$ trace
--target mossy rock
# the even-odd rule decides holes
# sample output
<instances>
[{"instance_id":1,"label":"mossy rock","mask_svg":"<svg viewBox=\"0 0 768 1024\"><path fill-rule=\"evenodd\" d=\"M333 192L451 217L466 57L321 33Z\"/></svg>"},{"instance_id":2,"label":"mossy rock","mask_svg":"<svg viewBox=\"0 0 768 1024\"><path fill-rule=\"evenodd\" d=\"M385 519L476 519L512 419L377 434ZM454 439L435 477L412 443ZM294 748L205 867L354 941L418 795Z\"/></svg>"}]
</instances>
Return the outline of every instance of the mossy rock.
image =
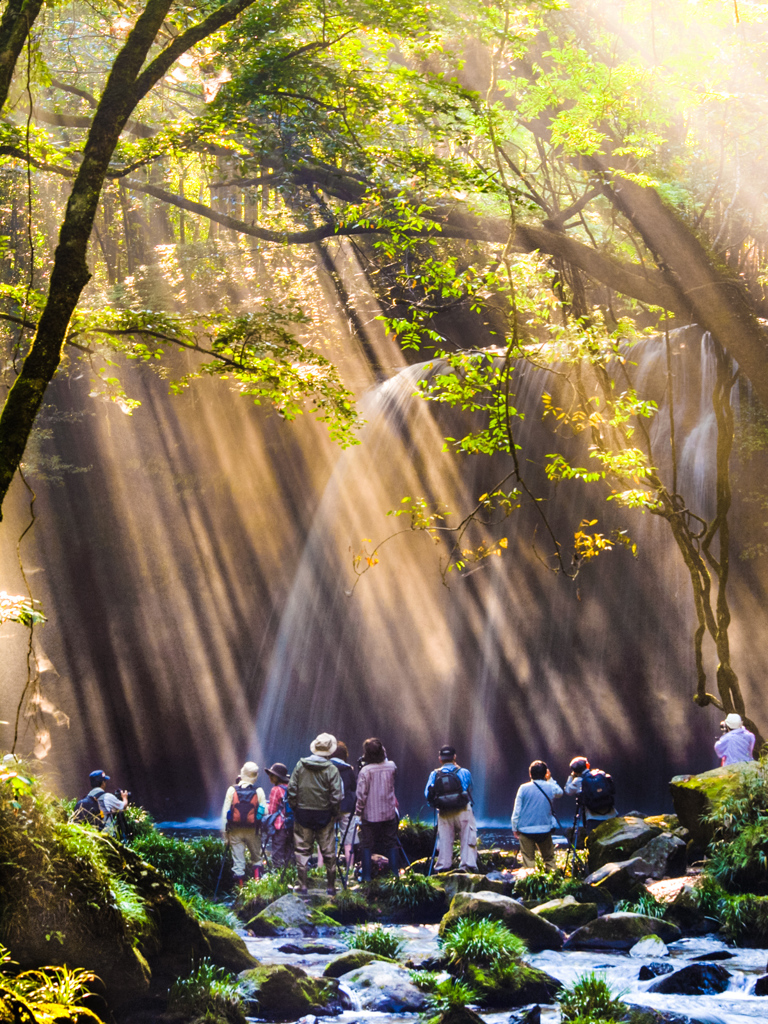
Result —
<instances>
[{"instance_id":1,"label":"mossy rock","mask_svg":"<svg viewBox=\"0 0 768 1024\"><path fill-rule=\"evenodd\" d=\"M484 875L474 873L456 872L442 872L432 876L440 887L444 889L450 901L459 892L473 892L483 888L491 889Z\"/></svg>"},{"instance_id":2,"label":"mossy rock","mask_svg":"<svg viewBox=\"0 0 768 1024\"><path fill-rule=\"evenodd\" d=\"M696 851L703 852L714 837L714 826L702 820L710 813L716 803L733 792L743 784L744 777L759 771L759 762L743 762L736 765L721 767L696 775L682 775L674 777L669 784L676 814L682 826L688 830Z\"/></svg>"},{"instance_id":3,"label":"mossy rock","mask_svg":"<svg viewBox=\"0 0 768 1024\"><path fill-rule=\"evenodd\" d=\"M351 949L336 957L327 964L323 972L323 977L338 978L349 972L365 966L374 961L382 961L392 963L397 963L397 961L387 957L375 954L366 950Z\"/></svg>"},{"instance_id":4,"label":"mossy rock","mask_svg":"<svg viewBox=\"0 0 768 1024\"><path fill-rule=\"evenodd\" d=\"M648 824L642 817L621 816L602 823L589 834L586 841L588 853L589 869L592 873L607 863L626 861L635 855L637 851L662 832L662 827Z\"/></svg>"},{"instance_id":5,"label":"mossy rock","mask_svg":"<svg viewBox=\"0 0 768 1024\"><path fill-rule=\"evenodd\" d=\"M644 882L646 878L651 876L653 872L652 866L640 857L634 857L625 861L607 863L587 877L586 881L596 889L606 889L614 899L633 899L637 897L644 887Z\"/></svg>"},{"instance_id":6,"label":"mossy rock","mask_svg":"<svg viewBox=\"0 0 768 1024\"><path fill-rule=\"evenodd\" d=\"M520 965L519 969L512 972L501 983L485 985L481 988L480 997L482 1005L490 1009L510 1009L534 1003L552 1004L558 992L562 987L562 983L545 972L525 965Z\"/></svg>"},{"instance_id":7,"label":"mossy rock","mask_svg":"<svg viewBox=\"0 0 768 1024\"><path fill-rule=\"evenodd\" d=\"M316 926L312 916L316 908L310 900L301 898L293 894L287 894L270 904L262 911L247 923L247 928L259 937L271 937L278 936L289 930L297 929L306 934L311 934Z\"/></svg>"},{"instance_id":8,"label":"mossy rock","mask_svg":"<svg viewBox=\"0 0 768 1024\"><path fill-rule=\"evenodd\" d=\"M259 961L251 955L242 937L231 929L221 924L208 921L200 922L203 933L211 949L211 958L217 965L221 966L234 973L253 968L259 965Z\"/></svg>"},{"instance_id":9,"label":"mossy rock","mask_svg":"<svg viewBox=\"0 0 768 1024\"><path fill-rule=\"evenodd\" d=\"M665 920L644 915L621 912L617 912L597 919L576 930L567 940L564 949L629 950L639 941L649 935L656 935L668 944L675 941L681 937L680 929Z\"/></svg>"},{"instance_id":10,"label":"mossy rock","mask_svg":"<svg viewBox=\"0 0 768 1024\"><path fill-rule=\"evenodd\" d=\"M456 1006L447 1010L434 1019L437 1024L484 1024L483 1019L476 1013L467 1007Z\"/></svg>"},{"instance_id":11,"label":"mossy rock","mask_svg":"<svg viewBox=\"0 0 768 1024\"><path fill-rule=\"evenodd\" d=\"M522 865L518 854L514 851L495 848L488 850L483 850L478 852L478 868L483 874L492 871L514 870Z\"/></svg>"},{"instance_id":12,"label":"mossy rock","mask_svg":"<svg viewBox=\"0 0 768 1024\"><path fill-rule=\"evenodd\" d=\"M313 978L296 965L263 965L243 972L239 976L240 988L247 1006L247 1015L265 1017L279 1021L293 1020L309 1014L332 1014L351 1007L341 991L337 980L330 978Z\"/></svg>"},{"instance_id":13,"label":"mossy rock","mask_svg":"<svg viewBox=\"0 0 768 1024\"><path fill-rule=\"evenodd\" d=\"M558 950L562 948L564 936L560 929L524 907L514 899L492 892L478 892L474 893L458 893L452 901L448 912L442 919L438 933L442 937L450 926L462 917L489 918L502 921L508 929L526 941L531 950L540 950L547 949Z\"/></svg>"},{"instance_id":14,"label":"mossy rock","mask_svg":"<svg viewBox=\"0 0 768 1024\"><path fill-rule=\"evenodd\" d=\"M533 912L542 917L564 931L570 933L598 917L598 908L596 903L580 903L571 895L559 899L551 900L536 907Z\"/></svg>"}]
</instances>

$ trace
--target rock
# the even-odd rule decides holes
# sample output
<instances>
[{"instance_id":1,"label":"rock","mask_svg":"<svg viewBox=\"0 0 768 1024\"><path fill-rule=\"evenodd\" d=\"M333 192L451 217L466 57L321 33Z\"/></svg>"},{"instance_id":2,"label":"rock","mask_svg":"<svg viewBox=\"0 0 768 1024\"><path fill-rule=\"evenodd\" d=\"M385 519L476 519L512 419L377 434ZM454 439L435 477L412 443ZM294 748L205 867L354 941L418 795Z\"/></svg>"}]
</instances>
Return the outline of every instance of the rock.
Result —
<instances>
[{"instance_id":1,"label":"rock","mask_svg":"<svg viewBox=\"0 0 768 1024\"><path fill-rule=\"evenodd\" d=\"M592 903L596 904L598 912L598 916L613 912L615 908L615 902L612 895L607 889L582 882L578 889L570 892L579 903Z\"/></svg>"},{"instance_id":2,"label":"rock","mask_svg":"<svg viewBox=\"0 0 768 1024\"><path fill-rule=\"evenodd\" d=\"M551 1004L562 987L562 983L544 972L526 965L522 965L479 986L480 1000L483 1006L495 1009L526 1006L535 1003Z\"/></svg>"},{"instance_id":3,"label":"rock","mask_svg":"<svg viewBox=\"0 0 768 1024\"><path fill-rule=\"evenodd\" d=\"M721 961L735 958L735 954L729 952L724 950L719 950L703 954L689 958L689 962L704 962Z\"/></svg>"},{"instance_id":4,"label":"rock","mask_svg":"<svg viewBox=\"0 0 768 1024\"><path fill-rule=\"evenodd\" d=\"M451 1008L434 1019L435 1024L484 1024L482 1018L472 1010L467 1007L459 1007Z\"/></svg>"},{"instance_id":5,"label":"rock","mask_svg":"<svg viewBox=\"0 0 768 1024\"><path fill-rule=\"evenodd\" d=\"M754 991L754 995L759 996L764 996L768 995L768 974L758 978L755 983Z\"/></svg>"},{"instance_id":6,"label":"rock","mask_svg":"<svg viewBox=\"0 0 768 1024\"><path fill-rule=\"evenodd\" d=\"M381 961L389 963L397 963L397 961L365 950L351 949L338 956L328 963L323 972L323 977L338 978L356 969L366 966L374 961Z\"/></svg>"},{"instance_id":7,"label":"rock","mask_svg":"<svg viewBox=\"0 0 768 1024\"><path fill-rule=\"evenodd\" d=\"M541 1009L538 1004L534 1004L511 1014L508 1019L508 1024L540 1024L541 1018Z\"/></svg>"},{"instance_id":8,"label":"rock","mask_svg":"<svg viewBox=\"0 0 768 1024\"><path fill-rule=\"evenodd\" d=\"M636 857L625 861L617 862L609 862L596 870L585 879L588 884L605 889L616 899L630 899L635 896L642 887L644 880L651 872L651 866L640 858Z\"/></svg>"},{"instance_id":9,"label":"rock","mask_svg":"<svg viewBox=\"0 0 768 1024\"><path fill-rule=\"evenodd\" d=\"M491 884L488 884L485 875L462 872L441 872L432 876L438 880L439 885L446 892L449 902L459 892L473 892L484 887L491 889Z\"/></svg>"},{"instance_id":10,"label":"rock","mask_svg":"<svg viewBox=\"0 0 768 1024\"><path fill-rule=\"evenodd\" d=\"M491 892L477 892L475 893L458 893L452 901L448 912L441 921L439 935L442 936L452 923L462 917L485 917L502 921L510 931L524 939L532 951L547 949L558 950L562 948L564 936L560 929L543 918L528 910L512 898Z\"/></svg>"},{"instance_id":11,"label":"rock","mask_svg":"<svg viewBox=\"0 0 768 1024\"><path fill-rule=\"evenodd\" d=\"M720 1018L712 1017L708 1015L705 1021L672 1011L659 1011L649 1006L628 1006L626 1014L622 1018L622 1024L711 1024L715 1020L720 1020Z\"/></svg>"},{"instance_id":12,"label":"rock","mask_svg":"<svg viewBox=\"0 0 768 1024\"><path fill-rule=\"evenodd\" d=\"M618 862L627 860L635 855L637 851L662 832L662 828L647 824L643 818L626 816L608 820L593 830L587 837L586 843L588 852L589 869L593 872L608 862Z\"/></svg>"},{"instance_id":13,"label":"rock","mask_svg":"<svg viewBox=\"0 0 768 1024\"><path fill-rule=\"evenodd\" d=\"M344 975L344 984L353 990L363 1009L390 1013L419 1012L426 1007L426 995L412 983L409 971L400 965L378 961L375 961Z\"/></svg>"},{"instance_id":14,"label":"rock","mask_svg":"<svg viewBox=\"0 0 768 1024\"><path fill-rule=\"evenodd\" d=\"M647 935L630 948L629 955L635 958L646 958L656 956L669 956L669 951L666 945L658 935Z\"/></svg>"},{"instance_id":15,"label":"rock","mask_svg":"<svg viewBox=\"0 0 768 1024\"><path fill-rule=\"evenodd\" d=\"M699 908L695 892L696 886L691 884L691 878L671 879L666 882L651 883L647 888L660 902L667 902L665 918L675 924L688 935L699 936L718 930L720 924L713 919L708 918ZM670 901L669 895L674 893ZM666 892L663 886L668 886Z\"/></svg>"},{"instance_id":16,"label":"rock","mask_svg":"<svg viewBox=\"0 0 768 1024\"><path fill-rule=\"evenodd\" d=\"M211 958L215 964L221 966L234 973L240 972L259 965L259 961L251 955L242 937L231 929L223 925L208 921L201 921L200 924L203 934L207 940L211 950Z\"/></svg>"},{"instance_id":17,"label":"rock","mask_svg":"<svg viewBox=\"0 0 768 1024\"><path fill-rule=\"evenodd\" d=\"M536 907L533 912L568 933L597 918L598 910L596 903L579 903L572 895L560 899L551 900Z\"/></svg>"},{"instance_id":18,"label":"rock","mask_svg":"<svg viewBox=\"0 0 768 1024\"><path fill-rule=\"evenodd\" d=\"M638 974L638 980L644 981L653 979L655 977L673 973L675 968L669 963L652 961L648 964L642 965Z\"/></svg>"},{"instance_id":19,"label":"rock","mask_svg":"<svg viewBox=\"0 0 768 1024\"><path fill-rule=\"evenodd\" d=\"M239 976L240 987L248 1016L267 1016L276 1021L289 1021L308 1014L322 1015L338 1013L345 1009L353 1008L347 996L341 991L337 980L313 978L296 965L269 965L242 972Z\"/></svg>"},{"instance_id":20,"label":"rock","mask_svg":"<svg viewBox=\"0 0 768 1024\"><path fill-rule=\"evenodd\" d=\"M678 971L659 979L649 986L648 991L669 994L692 995L708 995L719 994L727 989L731 975L729 971L717 964L700 964L690 964Z\"/></svg>"},{"instance_id":21,"label":"rock","mask_svg":"<svg viewBox=\"0 0 768 1024\"><path fill-rule=\"evenodd\" d=\"M641 939L648 935L658 935L666 944L680 938L680 932L678 928L662 919L624 912L617 912L599 918L580 928L569 937L564 945L564 949L606 949L629 950Z\"/></svg>"},{"instance_id":22,"label":"rock","mask_svg":"<svg viewBox=\"0 0 768 1024\"><path fill-rule=\"evenodd\" d=\"M278 947L278 951L288 954L293 954L304 955L309 954L324 955L329 954L338 953L347 948L340 943L305 942L306 943L287 943Z\"/></svg>"},{"instance_id":23,"label":"rock","mask_svg":"<svg viewBox=\"0 0 768 1024\"><path fill-rule=\"evenodd\" d=\"M759 762L742 762L738 764L718 768L696 775L683 775L674 777L669 784L676 814L682 826L689 830L692 842L699 851L703 852L712 840L714 833L713 825L702 820L712 809L714 803L732 792L736 787L741 785L744 774L753 774L758 771Z\"/></svg>"},{"instance_id":24,"label":"rock","mask_svg":"<svg viewBox=\"0 0 768 1024\"><path fill-rule=\"evenodd\" d=\"M687 848L685 842L670 832L663 832L652 839L645 845L636 851L635 856L647 862L653 868L649 873L649 877L659 880L668 876L678 876L684 874L687 866Z\"/></svg>"},{"instance_id":25,"label":"rock","mask_svg":"<svg viewBox=\"0 0 768 1024\"><path fill-rule=\"evenodd\" d=\"M315 924L312 915L312 907L310 903L293 894L286 894L268 906L248 922L247 927L255 935L259 937L273 937L295 929L307 934L314 930Z\"/></svg>"}]
</instances>

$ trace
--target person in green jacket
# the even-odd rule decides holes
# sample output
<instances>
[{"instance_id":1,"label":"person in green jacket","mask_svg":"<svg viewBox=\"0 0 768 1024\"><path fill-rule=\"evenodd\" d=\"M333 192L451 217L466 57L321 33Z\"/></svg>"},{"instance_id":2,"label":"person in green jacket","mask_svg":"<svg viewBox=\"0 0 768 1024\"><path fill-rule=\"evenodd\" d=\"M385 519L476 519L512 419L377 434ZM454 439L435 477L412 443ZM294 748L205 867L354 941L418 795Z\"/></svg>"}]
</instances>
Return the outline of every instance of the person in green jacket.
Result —
<instances>
[{"instance_id":1,"label":"person in green jacket","mask_svg":"<svg viewBox=\"0 0 768 1024\"><path fill-rule=\"evenodd\" d=\"M294 812L294 846L299 882L298 895L308 894L307 880L308 862L316 841L322 854L326 869L328 895L335 895L336 861L334 819L338 815L343 795L343 786L338 768L330 760L338 745L335 737L327 733L320 733L310 745L311 756L300 759L292 773L288 787L287 800Z\"/></svg>"}]
</instances>

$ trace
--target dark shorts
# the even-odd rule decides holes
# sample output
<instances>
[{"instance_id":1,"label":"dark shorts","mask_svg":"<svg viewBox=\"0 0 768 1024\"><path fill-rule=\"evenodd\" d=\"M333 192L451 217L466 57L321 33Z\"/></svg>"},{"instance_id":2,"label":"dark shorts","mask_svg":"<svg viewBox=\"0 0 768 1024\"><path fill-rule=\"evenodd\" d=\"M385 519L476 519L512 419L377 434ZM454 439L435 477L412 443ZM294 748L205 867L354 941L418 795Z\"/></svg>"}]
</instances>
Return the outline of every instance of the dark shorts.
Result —
<instances>
[{"instance_id":1,"label":"dark shorts","mask_svg":"<svg viewBox=\"0 0 768 1024\"><path fill-rule=\"evenodd\" d=\"M398 819L394 818L388 821L376 822L360 821L360 844L362 849L369 850L376 848L385 854L398 845Z\"/></svg>"}]
</instances>

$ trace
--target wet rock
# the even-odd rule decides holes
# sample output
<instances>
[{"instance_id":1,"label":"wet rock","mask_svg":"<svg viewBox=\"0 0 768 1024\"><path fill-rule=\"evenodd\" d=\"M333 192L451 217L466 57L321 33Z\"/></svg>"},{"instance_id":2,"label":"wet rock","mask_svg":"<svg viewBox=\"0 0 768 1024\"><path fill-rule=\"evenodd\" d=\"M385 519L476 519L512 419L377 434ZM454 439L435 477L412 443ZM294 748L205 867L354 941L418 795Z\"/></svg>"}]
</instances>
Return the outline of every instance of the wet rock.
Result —
<instances>
[{"instance_id":1,"label":"wet rock","mask_svg":"<svg viewBox=\"0 0 768 1024\"><path fill-rule=\"evenodd\" d=\"M485 875L465 872L443 872L432 875L447 895L449 902L459 892L473 892L481 888L485 888L487 881ZM486 887L491 888L490 883Z\"/></svg>"},{"instance_id":2,"label":"wet rock","mask_svg":"<svg viewBox=\"0 0 768 1024\"><path fill-rule=\"evenodd\" d=\"M561 930L543 918L528 910L512 898L491 892L477 892L475 893L458 893L452 901L448 912L441 921L439 933L442 936L452 923L462 917L485 917L502 921L510 931L524 939L532 951L547 949L558 950L562 948L564 936Z\"/></svg>"},{"instance_id":3,"label":"wet rock","mask_svg":"<svg viewBox=\"0 0 768 1024\"><path fill-rule=\"evenodd\" d=\"M714 1018L708 1017L707 1022L671 1011L659 1011L650 1007L632 1006L627 1009L627 1013L622 1019L622 1024L705 1024L710 1023Z\"/></svg>"},{"instance_id":4,"label":"wet rock","mask_svg":"<svg viewBox=\"0 0 768 1024\"><path fill-rule=\"evenodd\" d=\"M509 871L517 869L522 865L518 854L514 851L495 848L490 850L483 850L478 853L478 863L480 871L488 873L491 871Z\"/></svg>"},{"instance_id":5,"label":"wet rock","mask_svg":"<svg viewBox=\"0 0 768 1024\"><path fill-rule=\"evenodd\" d=\"M729 952L725 950L717 950L712 952L703 954L693 957L688 958L690 962L723 961L735 958L735 954Z\"/></svg>"},{"instance_id":6,"label":"wet rock","mask_svg":"<svg viewBox=\"0 0 768 1024\"><path fill-rule=\"evenodd\" d=\"M482 1018L472 1010L467 1007L452 1007L435 1019L436 1024L484 1024Z\"/></svg>"},{"instance_id":7,"label":"wet rock","mask_svg":"<svg viewBox=\"0 0 768 1024\"><path fill-rule=\"evenodd\" d=\"M764 996L768 995L768 974L758 978L755 983L754 995L759 996Z\"/></svg>"},{"instance_id":8,"label":"wet rock","mask_svg":"<svg viewBox=\"0 0 768 1024\"><path fill-rule=\"evenodd\" d=\"M652 867L648 877L656 879L661 879L665 877L682 875L685 871L687 866L687 848L685 842L670 832L663 832L652 839L636 852L636 857L643 859Z\"/></svg>"},{"instance_id":9,"label":"wet rock","mask_svg":"<svg viewBox=\"0 0 768 1024\"><path fill-rule=\"evenodd\" d=\"M536 907L533 912L568 933L597 918L598 910L596 903L579 903L573 896L569 895L560 899L551 900Z\"/></svg>"},{"instance_id":10,"label":"wet rock","mask_svg":"<svg viewBox=\"0 0 768 1024\"><path fill-rule=\"evenodd\" d=\"M615 899L630 899L635 896L642 887L645 879L651 872L651 866L641 858L636 857L625 861L606 863L584 879L588 884L608 890Z\"/></svg>"},{"instance_id":11,"label":"wet rock","mask_svg":"<svg viewBox=\"0 0 768 1024\"><path fill-rule=\"evenodd\" d=\"M540 1024L541 1018L541 1009L538 1004L534 1004L511 1014L508 1019L508 1024Z\"/></svg>"},{"instance_id":12,"label":"wet rock","mask_svg":"<svg viewBox=\"0 0 768 1024\"><path fill-rule=\"evenodd\" d=\"M347 996L341 991L337 980L313 978L298 966L290 965L269 965L242 972L239 976L240 987L248 1016L267 1016L278 1021L289 1021L308 1014L336 1014L345 1009L353 1008Z\"/></svg>"},{"instance_id":13,"label":"wet rock","mask_svg":"<svg viewBox=\"0 0 768 1024\"><path fill-rule=\"evenodd\" d=\"M652 839L661 833L662 829L656 826L647 824L643 818L639 817L624 816L611 819L598 826L588 836L586 841L590 871L595 871L606 863L624 861L629 859Z\"/></svg>"},{"instance_id":14,"label":"wet rock","mask_svg":"<svg viewBox=\"0 0 768 1024\"><path fill-rule=\"evenodd\" d=\"M586 881L581 883L578 889L572 890L571 894L579 903L593 903L597 905L598 917L613 912L615 908L615 902L613 897L609 891L602 887L589 884Z\"/></svg>"},{"instance_id":15,"label":"wet rock","mask_svg":"<svg viewBox=\"0 0 768 1024\"><path fill-rule=\"evenodd\" d=\"M688 877L679 878L650 883L646 888L656 899L667 904L665 918L678 926L684 934L691 936L701 936L718 930L719 922L709 918L699 909L696 894L696 887Z\"/></svg>"},{"instance_id":16,"label":"wet rock","mask_svg":"<svg viewBox=\"0 0 768 1024\"><path fill-rule=\"evenodd\" d=\"M243 939L233 930L223 925L208 921L201 921L200 926L211 950L211 958L214 963L236 973L258 966L259 961L251 955Z\"/></svg>"},{"instance_id":17,"label":"wet rock","mask_svg":"<svg viewBox=\"0 0 768 1024\"><path fill-rule=\"evenodd\" d=\"M629 952L630 956L634 958L645 958L655 956L665 957L669 955L669 951L666 945L658 935L648 935L632 946Z\"/></svg>"},{"instance_id":18,"label":"wet rock","mask_svg":"<svg viewBox=\"0 0 768 1024\"><path fill-rule=\"evenodd\" d=\"M287 943L278 947L278 951L288 954L311 954L322 955L338 953L347 948L339 943L304 942L306 943Z\"/></svg>"},{"instance_id":19,"label":"wet rock","mask_svg":"<svg viewBox=\"0 0 768 1024\"><path fill-rule=\"evenodd\" d=\"M259 937L270 937L282 934L289 930L297 930L306 934L311 932L315 925L312 914L312 907L311 903L293 894L286 894L268 906L247 923L247 928Z\"/></svg>"},{"instance_id":20,"label":"wet rock","mask_svg":"<svg viewBox=\"0 0 768 1024\"><path fill-rule=\"evenodd\" d=\"M708 995L719 994L727 989L731 975L729 971L717 964L696 963L688 965L680 970L664 977L650 985L648 991L669 994L692 995Z\"/></svg>"},{"instance_id":21,"label":"wet rock","mask_svg":"<svg viewBox=\"0 0 768 1024\"><path fill-rule=\"evenodd\" d=\"M736 765L718 768L696 775L682 775L674 777L670 782L670 786L675 812L682 826L688 829L693 843L697 849L703 851L711 841L714 834L713 825L704 821L703 817L711 811L714 803L732 792L737 786L741 785L743 774L754 774L758 769L758 762L743 762Z\"/></svg>"},{"instance_id":22,"label":"wet rock","mask_svg":"<svg viewBox=\"0 0 768 1024\"><path fill-rule=\"evenodd\" d=\"M653 979L653 978L673 973L675 969L672 964L661 962L653 961L648 964L641 965L638 975L638 980L644 981Z\"/></svg>"},{"instance_id":23,"label":"wet rock","mask_svg":"<svg viewBox=\"0 0 768 1024\"><path fill-rule=\"evenodd\" d=\"M542 1003L549 1004L553 1003L557 994L562 987L562 983L545 972L521 964L517 969L510 969L501 976L491 980L486 984L481 984L479 988L480 1001L483 1006L493 1009L504 1009Z\"/></svg>"},{"instance_id":24,"label":"wet rock","mask_svg":"<svg viewBox=\"0 0 768 1024\"><path fill-rule=\"evenodd\" d=\"M323 972L323 977L338 978L352 971L368 965L375 961L381 961L389 963L398 963L394 960L365 950L351 949L330 961L326 966Z\"/></svg>"},{"instance_id":25,"label":"wet rock","mask_svg":"<svg viewBox=\"0 0 768 1024\"><path fill-rule=\"evenodd\" d=\"M580 928L569 937L564 945L564 949L606 949L629 950L641 939L649 935L658 935L666 944L680 938L680 932L678 928L662 919L624 912L617 912L602 917Z\"/></svg>"},{"instance_id":26,"label":"wet rock","mask_svg":"<svg viewBox=\"0 0 768 1024\"><path fill-rule=\"evenodd\" d=\"M419 1012L426 1006L426 995L412 983L409 971L396 964L376 961L344 975L344 984L353 990L363 1009L390 1013Z\"/></svg>"}]
</instances>

